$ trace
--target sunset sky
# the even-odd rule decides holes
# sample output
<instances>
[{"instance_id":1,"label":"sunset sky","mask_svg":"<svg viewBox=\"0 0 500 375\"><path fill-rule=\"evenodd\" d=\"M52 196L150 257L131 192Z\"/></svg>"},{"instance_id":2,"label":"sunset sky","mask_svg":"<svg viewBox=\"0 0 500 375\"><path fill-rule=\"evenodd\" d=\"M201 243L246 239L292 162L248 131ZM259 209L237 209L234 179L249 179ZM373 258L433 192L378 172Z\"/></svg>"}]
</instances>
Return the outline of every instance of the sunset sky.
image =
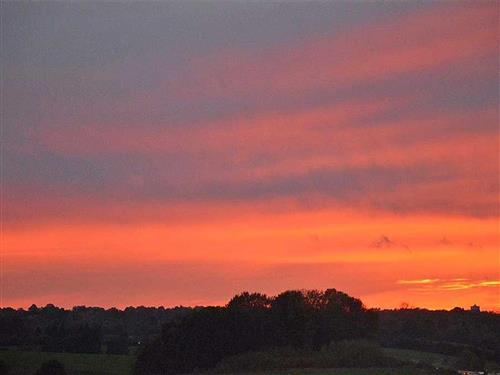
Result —
<instances>
[{"instance_id":1,"label":"sunset sky","mask_svg":"<svg viewBox=\"0 0 500 375\"><path fill-rule=\"evenodd\" d=\"M436 309L477 304L483 309L500 311L499 142L499 1L439 2L335 2L188 1L143 3L2 3L2 135L1 306L26 307L37 304L118 306L221 304L243 289L273 294L287 289L336 288L359 298L369 307L393 308L405 304Z\"/></svg>"}]
</instances>

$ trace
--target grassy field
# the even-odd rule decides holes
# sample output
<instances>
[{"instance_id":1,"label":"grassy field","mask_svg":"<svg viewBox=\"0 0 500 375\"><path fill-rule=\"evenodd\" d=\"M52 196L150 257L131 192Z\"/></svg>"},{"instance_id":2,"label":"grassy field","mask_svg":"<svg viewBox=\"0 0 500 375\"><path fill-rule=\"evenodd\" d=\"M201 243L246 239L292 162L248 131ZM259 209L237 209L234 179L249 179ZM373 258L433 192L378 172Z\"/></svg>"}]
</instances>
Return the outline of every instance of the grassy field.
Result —
<instances>
[{"instance_id":1,"label":"grassy field","mask_svg":"<svg viewBox=\"0 0 500 375\"><path fill-rule=\"evenodd\" d=\"M0 358L11 366L11 374L22 375L33 375L43 362L51 359L55 359L63 363L69 375L130 375L134 360L134 356L130 355L85 354L35 352L11 350L0 350ZM288 375L423 375L427 373L423 370L407 368L392 369L388 368L351 369L301 369L282 371L271 371L263 373L255 373L246 375ZM384 349L392 357L413 362L420 362L445 367L453 361L454 357L445 356L437 354L397 349Z\"/></svg>"},{"instance_id":2,"label":"grassy field","mask_svg":"<svg viewBox=\"0 0 500 375\"><path fill-rule=\"evenodd\" d=\"M11 366L11 374L22 375L33 375L42 363L51 359L55 359L63 363L67 371L68 375L130 375L134 360L133 356L119 355L91 354L53 353L8 350L2 350L0 353L0 358ZM426 373L421 370L413 369L402 369L375 368L371 369L302 369L274 372L266 372L265 375L423 375Z\"/></svg>"},{"instance_id":3,"label":"grassy field","mask_svg":"<svg viewBox=\"0 0 500 375\"><path fill-rule=\"evenodd\" d=\"M11 368L10 374L15 375L33 375L43 362L53 359L55 359L63 363L67 371L68 375L126 375L131 374L131 370L135 359L134 356L120 355L94 354L51 353L8 350L0 350L0 359L4 360Z\"/></svg>"},{"instance_id":4,"label":"grassy field","mask_svg":"<svg viewBox=\"0 0 500 375\"><path fill-rule=\"evenodd\" d=\"M399 368L395 369L387 368L366 368L362 369L352 368L338 368L334 369L294 369L283 371L274 372L274 371L255 373L238 373L238 375L428 375L428 373L424 370L405 368Z\"/></svg>"}]
</instances>

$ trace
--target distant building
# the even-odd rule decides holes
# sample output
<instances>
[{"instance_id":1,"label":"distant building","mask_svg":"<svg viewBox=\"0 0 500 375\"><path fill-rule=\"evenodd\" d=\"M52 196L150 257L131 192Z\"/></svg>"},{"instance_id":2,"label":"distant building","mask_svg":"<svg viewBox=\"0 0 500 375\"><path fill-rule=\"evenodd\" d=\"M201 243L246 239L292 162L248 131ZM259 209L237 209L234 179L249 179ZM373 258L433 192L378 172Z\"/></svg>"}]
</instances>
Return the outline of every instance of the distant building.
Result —
<instances>
[{"instance_id":1,"label":"distant building","mask_svg":"<svg viewBox=\"0 0 500 375\"><path fill-rule=\"evenodd\" d=\"M471 306L470 310L473 312L480 312L480 307L478 305L474 304L475 305Z\"/></svg>"}]
</instances>

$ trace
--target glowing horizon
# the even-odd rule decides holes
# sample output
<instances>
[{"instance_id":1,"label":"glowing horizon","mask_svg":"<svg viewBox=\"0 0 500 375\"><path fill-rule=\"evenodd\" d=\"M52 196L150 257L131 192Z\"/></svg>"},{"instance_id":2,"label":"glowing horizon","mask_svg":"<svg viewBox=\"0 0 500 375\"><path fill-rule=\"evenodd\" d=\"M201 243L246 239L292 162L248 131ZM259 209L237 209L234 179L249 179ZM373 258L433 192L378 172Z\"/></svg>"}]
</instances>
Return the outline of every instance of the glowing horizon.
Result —
<instances>
[{"instance_id":1,"label":"glowing horizon","mask_svg":"<svg viewBox=\"0 0 500 375\"><path fill-rule=\"evenodd\" d=\"M404 305L435 309L480 305L483 310L500 311L499 145L498 72L499 64L498 3L274 3L212 3L68 4L46 3L2 3L2 75L2 306L25 307L50 303L62 306L93 305L108 307L222 304L241 291L257 291L272 295L287 289L337 289L361 299L369 307L394 308Z\"/></svg>"}]
</instances>

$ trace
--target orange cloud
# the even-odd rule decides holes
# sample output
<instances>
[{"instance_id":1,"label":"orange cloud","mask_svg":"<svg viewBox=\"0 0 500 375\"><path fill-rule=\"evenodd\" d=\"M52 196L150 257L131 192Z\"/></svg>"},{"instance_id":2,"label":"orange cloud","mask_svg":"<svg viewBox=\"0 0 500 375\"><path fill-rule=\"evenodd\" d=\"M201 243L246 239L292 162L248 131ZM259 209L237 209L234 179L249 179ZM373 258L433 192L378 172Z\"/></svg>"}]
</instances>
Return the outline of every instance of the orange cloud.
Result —
<instances>
[{"instance_id":1,"label":"orange cloud","mask_svg":"<svg viewBox=\"0 0 500 375\"><path fill-rule=\"evenodd\" d=\"M444 6L405 16L401 19L372 24L337 36L304 40L292 46L274 48L268 51L227 51L194 63L188 67L182 82L178 87L180 95L185 95L189 97L206 95L207 91L214 95L226 96L235 93L241 94L256 91L265 90L273 93L333 87L338 88L369 80L378 80L400 74L432 68L445 64L483 55L495 55L498 50L496 24L496 4L483 3L479 6Z\"/></svg>"},{"instance_id":2,"label":"orange cloud","mask_svg":"<svg viewBox=\"0 0 500 375\"><path fill-rule=\"evenodd\" d=\"M418 284L428 284L435 283L440 281L440 279L420 279L416 280L398 280L397 284L411 284L409 285Z\"/></svg>"},{"instance_id":3,"label":"orange cloud","mask_svg":"<svg viewBox=\"0 0 500 375\"><path fill-rule=\"evenodd\" d=\"M289 288L338 288L362 298L368 306L395 307L405 300L415 305L442 309L479 303L492 309L498 309L498 143L498 108L491 98L476 97L470 87L496 78L498 47L497 4L491 3L433 5L429 10L322 36L308 36L261 50L227 48L194 59L169 77L161 76L151 84L86 108L80 102L73 114L67 97L54 102L49 94L41 106L49 114L23 133L25 143L10 143L8 148L17 164L9 165L2 248L5 265L5 302L15 306L53 302L64 304L188 304L225 302L232 294L248 288L273 293ZM83 72L78 82L93 73L94 83L104 78L120 81L114 66L107 66L105 72ZM446 98L438 97L427 84L433 80L442 84ZM461 106L453 88L467 91L467 105ZM83 115L97 109L106 115L99 120ZM143 66L129 63L120 73ZM425 82L415 91L411 85L425 77ZM385 91L382 86L393 84L403 88ZM448 88L449 70L457 82ZM168 111L154 111L175 101ZM127 119L129 112L144 120ZM210 112L217 104L225 110Z\"/></svg>"}]
</instances>

